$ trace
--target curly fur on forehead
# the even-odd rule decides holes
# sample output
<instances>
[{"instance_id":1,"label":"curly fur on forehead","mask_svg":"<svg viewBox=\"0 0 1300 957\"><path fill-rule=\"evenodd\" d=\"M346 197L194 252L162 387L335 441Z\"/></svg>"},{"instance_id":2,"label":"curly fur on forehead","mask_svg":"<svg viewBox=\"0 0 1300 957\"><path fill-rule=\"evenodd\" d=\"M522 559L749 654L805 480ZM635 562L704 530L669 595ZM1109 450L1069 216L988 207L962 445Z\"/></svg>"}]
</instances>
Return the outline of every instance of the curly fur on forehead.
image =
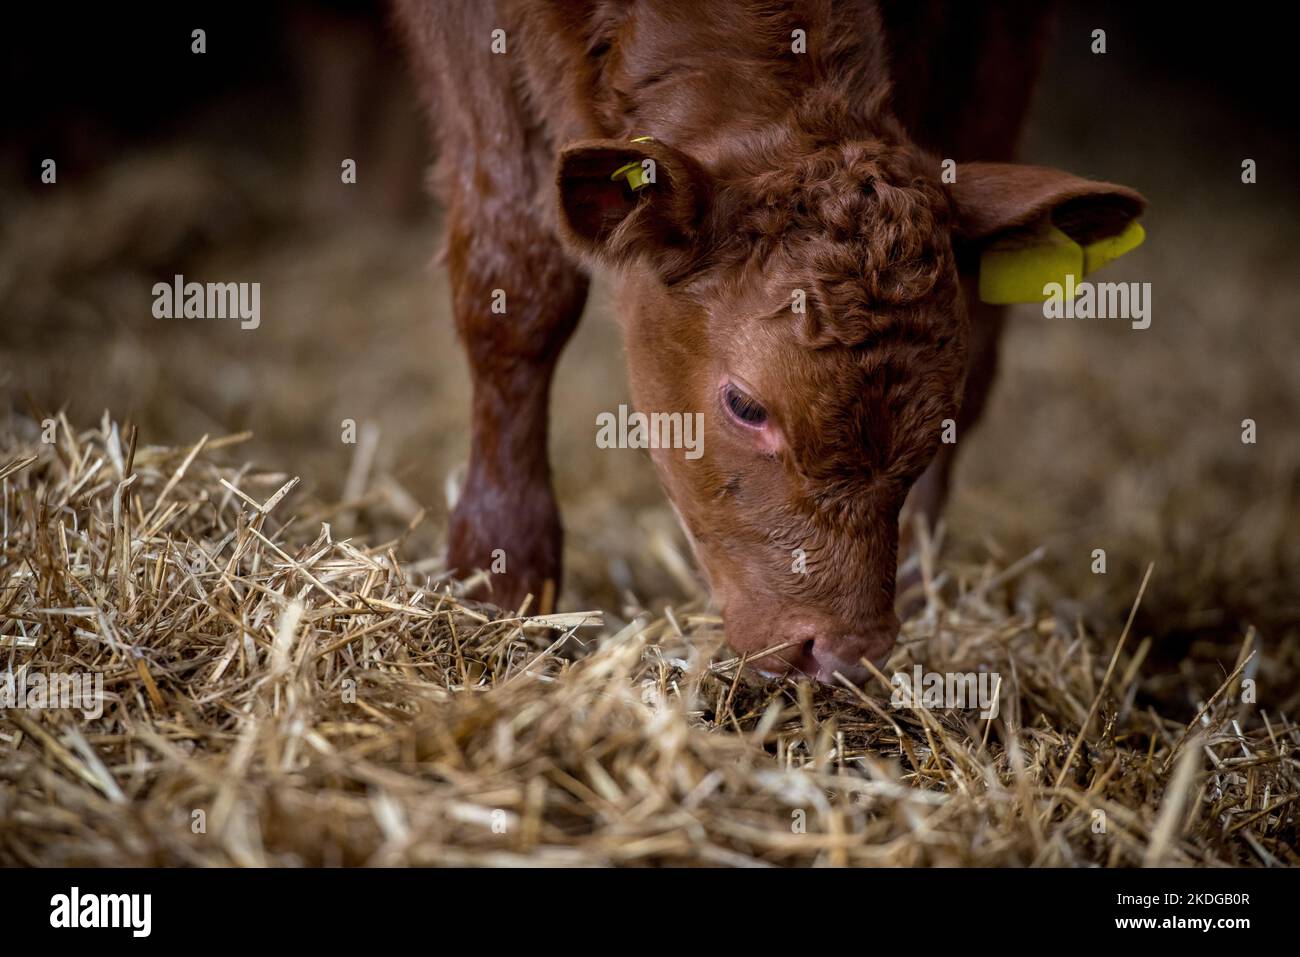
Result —
<instances>
[{"instance_id":1,"label":"curly fur on forehead","mask_svg":"<svg viewBox=\"0 0 1300 957\"><path fill-rule=\"evenodd\" d=\"M771 322L785 322L809 351L798 372L800 402L789 408L789 453L798 472L815 486L823 506L837 500L842 506L875 481L913 476L928 460L943 418L954 414L964 370L965 322L949 230L951 212L947 195L937 182L938 162L900 139L882 138L816 146L744 179L725 181L715 196L715 272L730 286L759 283L775 292ZM806 310L800 315L789 308L794 288L807 292Z\"/></svg>"},{"instance_id":2,"label":"curly fur on forehead","mask_svg":"<svg viewBox=\"0 0 1300 957\"><path fill-rule=\"evenodd\" d=\"M897 336L876 348L844 350L834 360L809 364L802 372L810 387L800 400L784 409L789 461L822 504L858 495L861 491L914 478L926 464L939 437L943 419L956 416L965 363L965 336L950 333L947 337Z\"/></svg>"},{"instance_id":3,"label":"curly fur on forehead","mask_svg":"<svg viewBox=\"0 0 1300 957\"><path fill-rule=\"evenodd\" d=\"M715 194L710 232L717 238L709 256L712 275L729 285L760 273L790 290L804 289L808 306L801 318L801 339L810 347L862 345L897 332L922 333L921 325L934 327L935 313L952 311L956 276L949 230L950 212L948 197L935 178L938 161L897 137L832 143L772 146L762 152L771 161L755 171L761 160L750 161L748 170L728 169Z\"/></svg>"}]
</instances>

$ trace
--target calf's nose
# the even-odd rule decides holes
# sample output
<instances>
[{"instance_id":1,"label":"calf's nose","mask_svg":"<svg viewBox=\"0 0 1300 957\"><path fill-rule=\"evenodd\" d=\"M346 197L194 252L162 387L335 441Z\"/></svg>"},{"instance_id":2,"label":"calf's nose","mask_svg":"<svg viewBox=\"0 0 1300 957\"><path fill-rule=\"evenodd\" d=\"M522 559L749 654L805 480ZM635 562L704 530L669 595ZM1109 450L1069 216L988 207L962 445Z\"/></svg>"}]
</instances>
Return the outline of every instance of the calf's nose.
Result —
<instances>
[{"instance_id":1,"label":"calf's nose","mask_svg":"<svg viewBox=\"0 0 1300 957\"><path fill-rule=\"evenodd\" d=\"M779 629L767 646L793 642L792 646L753 662L762 673L777 676L788 673L807 676L829 685L839 685L837 673L852 683L861 685L871 678L871 671L863 662L863 658L877 668L882 667L896 643L899 627L898 619L892 618L872 628L848 631L818 622L801 622Z\"/></svg>"},{"instance_id":2,"label":"calf's nose","mask_svg":"<svg viewBox=\"0 0 1300 957\"><path fill-rule=\"evenodd\" d=\"M871 671L863 662L868 661L877 669L882 668L896 642L898 630L896 626L863 634L822 635L805 644L805 654L811 667L804 667L804 671L816 680L831 685L838 684L837 673L854 684L861 685L870 679Z\"/></svg>"}]
</instances>

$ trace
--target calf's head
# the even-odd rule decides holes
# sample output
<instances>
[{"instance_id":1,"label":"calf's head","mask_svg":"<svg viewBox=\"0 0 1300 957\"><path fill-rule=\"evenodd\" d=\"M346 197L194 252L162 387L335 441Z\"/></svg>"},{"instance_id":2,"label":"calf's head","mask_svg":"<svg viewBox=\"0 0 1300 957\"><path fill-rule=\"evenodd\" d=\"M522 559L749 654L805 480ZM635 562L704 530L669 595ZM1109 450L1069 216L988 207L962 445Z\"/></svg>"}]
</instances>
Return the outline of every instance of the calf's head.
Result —
<instances>
[{"instance_id":1,"label":"calf's head","mask_svg":"<svg viewBox=\"0 0 1300 957\"><path fill-rule=\"evenodd\" d=\"M940 184L938 162L906 143L845 142L792 151L782 162L708 172L695 159L663 143L603 140L574 143L561 152L558 177L560 229L571 245L598 262L622 268L630 387L640 412L703 413L703 455L662 447L651 455L722 610L729 643L767 673L800 672L830 683L837 672L856 682L867 676L863 658L881 665L898 636L894 599L900 512L909 489L934 456L947 420L957 418L965 373L967 313L957 270L983 242L1050 222L1081 232L1117 230L1142 207L1134 192L1045 169L997 164L962 165L955 185ZM638 190L611 174L630 163L654 179Z\"/></svg>"}]
</instances>

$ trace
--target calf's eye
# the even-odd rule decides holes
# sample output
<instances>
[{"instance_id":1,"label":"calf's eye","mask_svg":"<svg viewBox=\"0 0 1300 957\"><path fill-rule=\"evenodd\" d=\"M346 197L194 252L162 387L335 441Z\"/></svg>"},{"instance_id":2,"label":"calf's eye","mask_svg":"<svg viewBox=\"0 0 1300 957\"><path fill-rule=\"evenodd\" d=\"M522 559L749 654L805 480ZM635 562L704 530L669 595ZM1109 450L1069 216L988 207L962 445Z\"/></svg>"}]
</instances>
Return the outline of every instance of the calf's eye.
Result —
<instances>
[{"instance_id":1,"label":"calf's eye","mask_svg":"<svg viewBox=\"0 0 1300 957\"><path fill-rule=\"evenodd\" d=\"M732 417L741 424L750 427L757 427L763 425L767 419L767 413L763 406L733 383L728 383L724 386L723 395L724 405Z\"/></svg>"}]
</instances>

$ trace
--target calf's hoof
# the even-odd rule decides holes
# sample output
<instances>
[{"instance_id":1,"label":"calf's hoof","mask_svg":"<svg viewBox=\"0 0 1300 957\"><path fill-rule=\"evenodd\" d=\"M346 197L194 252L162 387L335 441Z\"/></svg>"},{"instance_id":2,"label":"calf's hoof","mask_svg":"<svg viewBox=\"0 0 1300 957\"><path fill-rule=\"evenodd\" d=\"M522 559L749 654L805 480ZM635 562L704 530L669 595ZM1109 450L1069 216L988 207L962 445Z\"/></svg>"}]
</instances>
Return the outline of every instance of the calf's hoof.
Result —
<instances>
[{"instance_id":1,"label":"calf's hoof","mask_svg":"<svg viewBox=\"0 0 1300 957\"><path fill-rule=\"evenodd\" d=\"M532 614L548 614L554 611L561 580L562 534L554 502L528 505L500 496L481 497L467 490L458 502L451 516L448 541L447 568L454 576L465 579L480 571L486 573L485 581L466 592L467 597L489 602L507 610L518 610L527 596L533 596L528 611Z\"/></svg>"}]
</instances>

